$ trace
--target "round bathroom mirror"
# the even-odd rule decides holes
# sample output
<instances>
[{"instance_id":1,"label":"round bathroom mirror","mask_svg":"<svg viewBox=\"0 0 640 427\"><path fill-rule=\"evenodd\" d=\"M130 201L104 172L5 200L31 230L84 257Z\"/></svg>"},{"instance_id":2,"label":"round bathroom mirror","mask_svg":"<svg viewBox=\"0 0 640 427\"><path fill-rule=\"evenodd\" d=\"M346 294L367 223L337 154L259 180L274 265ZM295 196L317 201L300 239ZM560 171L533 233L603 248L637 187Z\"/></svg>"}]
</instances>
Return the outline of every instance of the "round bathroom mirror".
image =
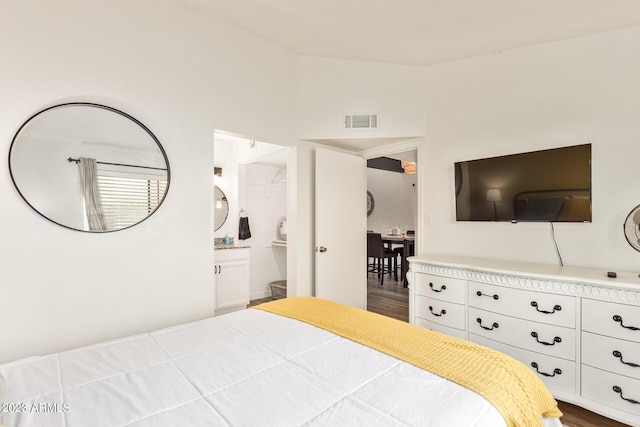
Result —
<instances>
[{"instance_id":1,"label":"round bathroom mirror","mask_svg":"<svg viewBox=\"0 0 640 427\"><path fill-rule=\"evenodd\" d=\"M21 197L40 215L52 222L70 229L89 232L110 232L124 229L142 222L155 212L165 199L170 181L169 163L163 148L152 132L139 121L125 113L107 106L90 103L67 103L45 109L32 116L20 127L13 139L9 153L9 168L12 180Z\"/></svg>"},{"instance_id":2,"label":"round bathroom mirror","mask_svg":"<svg viewBox=\"0 0 640 427\"><path fill-rule=\"evenodd\" d=\"M214 188L214 231L217 231L225 223L228 216L229 210L229 206L227 198L224 192L216 185Z\"/></svg>"}]
</instances>

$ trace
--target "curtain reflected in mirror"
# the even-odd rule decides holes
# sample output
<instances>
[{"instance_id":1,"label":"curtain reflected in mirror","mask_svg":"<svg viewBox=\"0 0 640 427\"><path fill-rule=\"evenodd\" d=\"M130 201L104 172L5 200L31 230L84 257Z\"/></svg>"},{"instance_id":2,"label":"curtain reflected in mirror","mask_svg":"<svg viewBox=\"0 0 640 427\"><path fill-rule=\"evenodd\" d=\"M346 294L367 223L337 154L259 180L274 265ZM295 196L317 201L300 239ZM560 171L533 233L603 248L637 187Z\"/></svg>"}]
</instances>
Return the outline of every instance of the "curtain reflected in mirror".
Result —
<instances>
[{"instance_id":1,"label":"curtain reflected in mirror","mask_svg":"<svg viewBox=\"0 0 640 427\"><path fill-rule=\"evenodd\" d=\"M107 232L125 229L144 221L157 210L166 196L170 179L169 163L164 151L155 135L139 121L127 114L107 106L88 103L70 103L51 107L37 113L24 123L13 138L9 154L10 175L16 188L27 204L43 217L61 226L75 230L93 232Z\"/></svg>"},{"instance_id":2,"label":"curtain reflected in mirror","mask_svg":"<svg viewBox=\"0 0 640 427\"><path fill-rule=\"evenodd\" d=\"M229 210L229 206L227 198L224 192L216 185L214 187L214 231L217 231L225 223L228 216Z\"/></svg>"},{"instance_id":3,"label":"curtain reflected in mirror","mask_svg":"<svg viewBox=\"0 0 640 427\"><path fill-rule=\"evenodd\" d=\"M107 223L104 212L98 179L97 161L95 159L83 158L79 158L77 163L79 167L81 186L86 224L85 228L91 231L103 231L107 230Z\"/></svg>"}]
</instances>

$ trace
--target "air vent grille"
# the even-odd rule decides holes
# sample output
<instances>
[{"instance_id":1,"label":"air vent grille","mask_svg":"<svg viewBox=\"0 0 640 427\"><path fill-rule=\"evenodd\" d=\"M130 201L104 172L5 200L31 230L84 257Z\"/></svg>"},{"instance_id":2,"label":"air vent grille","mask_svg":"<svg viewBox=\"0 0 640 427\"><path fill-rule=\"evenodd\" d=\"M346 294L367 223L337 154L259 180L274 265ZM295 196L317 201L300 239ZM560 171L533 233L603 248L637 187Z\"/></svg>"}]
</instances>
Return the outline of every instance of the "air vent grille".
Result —
<instances>
[{"instance_id":1,"label":"air vent grille","mask_svg":"<svg viewBox=\"0 0 640 427\"><path fill-rule=\"evenodd\" d=\"M378 127L378 114L351 114L349 115L345 115L344 122L344 127L347 129L374 129Z\"/></svg>"}]
</instances>

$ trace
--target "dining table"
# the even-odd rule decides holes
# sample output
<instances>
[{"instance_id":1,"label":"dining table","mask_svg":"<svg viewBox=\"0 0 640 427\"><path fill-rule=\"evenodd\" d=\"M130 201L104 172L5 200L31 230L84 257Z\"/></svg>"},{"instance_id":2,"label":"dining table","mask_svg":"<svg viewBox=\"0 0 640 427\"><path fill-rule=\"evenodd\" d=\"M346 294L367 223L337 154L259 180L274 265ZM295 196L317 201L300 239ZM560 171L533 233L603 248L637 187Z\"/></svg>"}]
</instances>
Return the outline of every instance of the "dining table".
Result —
<instances>
[{"instance_id":1,"label":"dining table","mask_svg":"<svg viewBox=\"0 0 640 427\"><path fill-rule=\"evenodd\" d=\"M404 234L402 235L383 235L382 237L383 243L385 243L389 249L392 249L394 244L402 244L403 249L402 253L401 266L401 273L400 277L404 287L407 287L408 284L406 278L406 274L408 270L408 263L407 259L411 254L411 247L415 245L415 235L408 235Z\"/></svg>"}]
</instances>

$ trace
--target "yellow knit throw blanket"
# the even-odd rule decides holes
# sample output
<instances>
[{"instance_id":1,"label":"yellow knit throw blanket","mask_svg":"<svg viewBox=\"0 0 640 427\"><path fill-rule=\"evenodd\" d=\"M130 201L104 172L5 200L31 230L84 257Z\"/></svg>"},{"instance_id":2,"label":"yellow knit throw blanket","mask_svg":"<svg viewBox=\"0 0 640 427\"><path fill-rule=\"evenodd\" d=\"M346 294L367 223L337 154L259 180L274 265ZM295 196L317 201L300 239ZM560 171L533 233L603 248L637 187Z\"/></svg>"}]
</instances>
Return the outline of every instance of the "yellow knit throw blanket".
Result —
<instances>
[{"instance_id":1,"label":"yellow knit throw blanket","mask_svg":"<svg viewBox=\"0 0 640 427\"><path fill-rule=\"evenodd\" d=\"M500 352L470 342L445 335L377 314L314 297L295 297L270 302L254 307L269 312L302 321L379 351L454 382L481 395L499 410L509 427L543 427L542 416L559 418L562 414L550 393L536 375L523 364Z\"/></svg>"}]
</instances>

